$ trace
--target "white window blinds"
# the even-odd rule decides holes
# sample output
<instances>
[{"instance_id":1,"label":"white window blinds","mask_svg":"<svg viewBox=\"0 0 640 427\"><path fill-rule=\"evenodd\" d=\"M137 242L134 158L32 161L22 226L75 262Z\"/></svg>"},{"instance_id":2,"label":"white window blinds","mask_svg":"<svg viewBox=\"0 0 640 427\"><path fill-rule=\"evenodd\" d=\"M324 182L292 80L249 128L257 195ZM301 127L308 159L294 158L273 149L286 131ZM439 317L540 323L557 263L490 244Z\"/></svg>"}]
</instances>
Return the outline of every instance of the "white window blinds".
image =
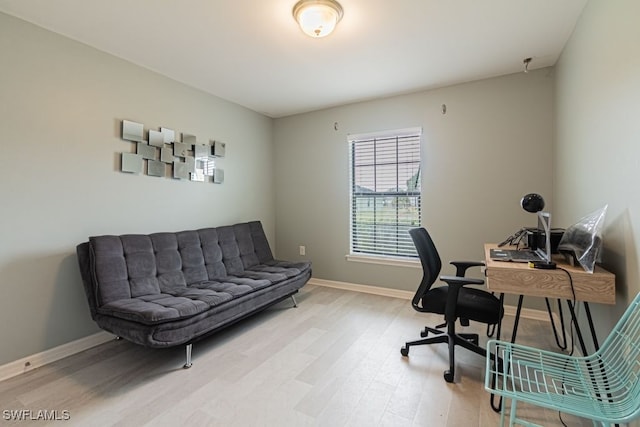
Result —
<instances>
[{"instance_id":1,"label":"white window blinds","mask_svg":"<svg viewBox=\"0 0 640 427\"><path fill-rule=\"evenodd\" d=\"M384 133L350 136L351 190L351 253L388 256L418 257L408 230L421 225L421 203L420 154L421 128Z\"/></svg>"}]
</instances>

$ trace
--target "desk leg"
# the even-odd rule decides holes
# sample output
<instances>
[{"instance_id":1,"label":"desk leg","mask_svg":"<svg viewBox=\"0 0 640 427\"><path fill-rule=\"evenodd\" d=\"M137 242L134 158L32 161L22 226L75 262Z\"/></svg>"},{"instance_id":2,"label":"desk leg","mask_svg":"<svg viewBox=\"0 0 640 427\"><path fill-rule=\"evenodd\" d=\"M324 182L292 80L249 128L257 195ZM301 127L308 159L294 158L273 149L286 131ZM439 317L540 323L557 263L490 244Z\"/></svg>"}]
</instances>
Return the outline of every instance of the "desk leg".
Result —
<instances>
[{"instance_id":1,"label":"desk leg","mask_svg":"<svg viewBox=\"0 0 640 427\"><path fill-rule=\"evenodd\" d=\"M574 307L571 301L572 300L567 300L567 303L570 310L572 320L573 320L576 333L582 352L583 357L584 356L588 356L587 351L584 340L582 336L581 332L575 312Z\"/></svg>"},{"instance_id":2,"label":"desk leg","mask_svg":"<svg viewBox=\"0 0 640 427\"><path fill-rule=\"evenodd\" d=\"M500 340L501 334L501 325L504 315L504 293L501 293L499 297L499 301L501 312L502 310L503 315L500 319L497 326L497 330L496 339Z\"/></svg>"},{"instance_id":3,"label":"desk leg","mask_svg":"<svg viewBox=\"0 0 640 427\"><path fill-rule=\"evenodd\" d=\"M502 409L502 418L504 418L503 403L503 399L501 395L499 399L497 404L495 401L495 394L491 393L490 398L490 404L492 408L495 412L500 412ZM497 326L497 330L496 339L500 340L501 332L501 325L503 318L502 316ZM504 293L500 293L499 299L500 303L501 310L503 310L503 316L504 314ZM501 362L497 357L493 361L496 371L502 367ZM497 380L496 376L492 376L491 383L492 388L495 389L495 383ZM522 301L522 295L521 297L520 304Z\"/></svg>"},{"instance_id":4,"label":"desk leg","mask_svg":"<svg viewBox=\"0 0 640 427\"><path fill-rule=\"evenodd\" d=\"M561 299L557 299L558 311L560 318L560 329L562 334L563 342L561 344L559 337L556 325L553 316L552 310L550 305L549 298L545 298L545 301L550 321L556 342L559 349L563 350L567 350L567 340L562 309L561 303Z\"/></svg>"},{"instance_id":5,"label":"desk leg","mask_svg":"<svg viewBox=\"0 0 640 427\"><path fill-rule=\"evenodd\" d=\"M586 301L583 303L585 308L586 314L592 337L595 350L595 351L599 351L599 346L594 326L588 303Z\"/></svg>"},{"instance_id":6,"label":"desk leg","mask_svg":"<svg viewBox=\"0 0 640 427\"><path fill-rule=\"evenodd\" d=\"M522 306L524 296L520 294L519 298L516 312L513 330L512 332L511 343L515 343L516 336L520 317Z\"/></svg>"}]
</instances>

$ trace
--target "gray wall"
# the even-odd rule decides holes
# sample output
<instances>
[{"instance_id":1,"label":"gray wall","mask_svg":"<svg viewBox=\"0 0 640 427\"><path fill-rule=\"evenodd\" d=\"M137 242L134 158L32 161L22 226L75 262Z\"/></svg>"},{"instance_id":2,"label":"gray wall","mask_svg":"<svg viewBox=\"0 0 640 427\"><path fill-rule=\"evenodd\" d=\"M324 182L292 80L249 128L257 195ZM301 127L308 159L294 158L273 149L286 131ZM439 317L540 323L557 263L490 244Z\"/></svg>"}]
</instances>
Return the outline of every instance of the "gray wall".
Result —
<instances>
[{"instance_id":1,"label":"gray wall","mask_svg":"<svg viewBox=\"0 0 640 427\"><path fill-rule=\"evenodd\" d=\"M614 308L593 306L600 335L608 331L640 287L638 248L640 240L639 200L634 185L639 181L640 89L639 27L634 23L640 8L635 0L590 0L555 70L546 69L341 107L271 121L265 117L0 13L0 120L2 156L0 202L0 365L97 332L88 314L74 255L74 246L91 235L185 229L225 224L256 218L262 220L279 257L298 259L298 245L306 245L317 278L414 291L420 273L418 269L348 262L348 134L417 126L424 128L423 223L431 231L444 259L481 259L482 242L499 240L535 219L517 207L521 195L534 191L544 194L557 226L565 226L608 202L604 264L617 275L618 305ZM228 142L224 186L215 186L118 173L117 153L132 147L118 138L121 119L137 120L150 128L167 127L196 134L199 139L218 138ZM449 109L445 116L439 111L443 102Z\"/></svg>"},{"instance_id":2,"label":"gray wall","mask_svg":"<svg viewBox=\"0 0 640 427\"><path fill-rule=\"evenodd\" d=\"M0 123L1 135L0 199L0 365L97 332L89 315L77 267L74 247L91 235L173 231L228 224L251 219L262 220L270 240L274 243L275 221L272 157L272 120L254 112L198 91L93 49L0 13ZM174 181L170 179L118 173L118 153L132 149L132 144L119 139L121 119L137 120L152 129L165 127L194 134L202 141L215 138L227 142L227 157L223 160L226 182L222 185Z\"/></svg>"},{"instance_id":3,"label":"gray wall","mask_svg":"<svg viewBox=\"0 0 640 427\"><path fill-rule=\"evenodd\" d=\"M603 261L605 266L616 274L617 308L593 305L599 336L605 337L630 301L640 290L640 278L638 249L640 245L640 200L638 189L640 178L640 47L640 26L637 21L640 14L640 2L633 0L592 0L587 5L557 65L556 91L557 121L556 147L554 151L555 169L555 201L560 220L565 226L573 223L586 214L608 204L604 236L605 251Z\"/></svg>"},{"instance_id":4,"label":"gray wall","mask_svg":"<svg viewBox=\"0 0 640 427\"><path fill-rule=\"evenodd\" d=\"M553 69L543 69L526 74L522 73L401 96L350 105L278 119L274 127L277 212L276 235L279 257L299 259L298 245L306 245L307 257L312 260L315 278L414 291L422 272L416 268L366 264L344 260L349 251L349 189L348 134L421 126L423 130L423 225L429 229L444 260L459 259L483 259L483 242L498 242L525 225L536 226L536 217L523 211L519 206L520 198L529 191L544 194L552 210L552 170L551 159L553 136ZM441 104L447 104L446 116L441 113Z\"/></svg>"}]
</instances>

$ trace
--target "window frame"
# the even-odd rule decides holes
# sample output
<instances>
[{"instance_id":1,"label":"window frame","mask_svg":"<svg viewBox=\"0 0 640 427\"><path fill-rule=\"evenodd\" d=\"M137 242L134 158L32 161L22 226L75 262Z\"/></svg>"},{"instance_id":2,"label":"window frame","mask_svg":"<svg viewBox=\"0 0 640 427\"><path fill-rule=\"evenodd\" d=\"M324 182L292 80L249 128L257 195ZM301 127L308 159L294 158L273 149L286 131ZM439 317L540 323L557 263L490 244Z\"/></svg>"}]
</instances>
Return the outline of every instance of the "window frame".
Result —
<instances>
[{"instance_id":1,"label":"window frame","mask_svg":"<svg viewBox=\"0 0 640 427\"><path fill-rule=\"evenodd\" d=\"M399 266L419 267L420 263L417 253L408 254L396 249L396 253L382 253L376 246L372 252L363 251L354 246L354 239L356 235L355 222L357 211L357 207L354 202L356 195L357 180L356 175L356 143L374 142L374 147L377 142L392 139L396 140L395 156L396 174L396 183L399 183L398 165L402 164L398 158L398 141L403 138L416 138L418 147L417 156L417 191L410 195L408 189L404 191L381 191L373 198L387 196L396 198L403 197L416 198L417 206L417 227L421 226L422 200L422 135L423 131L421 126L387 131L356 134L348 134L349 152L349 249L345 259L352 261ZM401 225L397 208L394 226L398 227ZM379 165L375 157L372 165L374 169ZM374 210L377 209L374 201ZM402 241L406 244L406 239Z\"/></svg>"}]
</instances>

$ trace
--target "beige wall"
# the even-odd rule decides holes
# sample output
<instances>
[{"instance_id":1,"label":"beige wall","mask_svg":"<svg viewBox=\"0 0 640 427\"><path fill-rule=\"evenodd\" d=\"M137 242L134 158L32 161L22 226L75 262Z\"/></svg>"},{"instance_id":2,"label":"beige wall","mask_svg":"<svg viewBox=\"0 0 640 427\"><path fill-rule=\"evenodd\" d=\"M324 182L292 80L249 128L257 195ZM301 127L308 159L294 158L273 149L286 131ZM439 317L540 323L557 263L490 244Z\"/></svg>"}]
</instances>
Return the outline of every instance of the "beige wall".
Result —
<instances>
[{"instance_id":1,"label":"beige wall","mask_svg":"<svg viewBox=\"0 0 640 427\"><path fill-rule=\"evenodd\" d=\"M640 26L637 21L640 14L640 2L633 0L591 0L587 5L557 65L556 91L557 119L556 146L554 152L555 170L555 204L563 225L570 225L586 214L608 203L608 209L604 233L604 265L616 274L617 308L593 306L599 336L606 336L630 301L640 290L640 262L638 252L640 244L640 198L637 188L640 181L640 49Z\"/></svg>"},{"instance_id":2,"label":"beige wall","mask_svg":"<svg viewBox=\"0 0 640 427\"><path fill-rule=\"evenodd\" d=\"M308 258L312 260L315 278L414 291L422 272L414 268L365 264L344 260L349 248L349 191L348 134L419 126L423 128L423 225L429 229L444 260L459 259L483 259L483 242L500 241L524 225L536 226L536 218L519 207L520 197L529 192L539 192L546 197L552 210L552 167L550 162L553 137L553 69L543 69L526 74L522 73L401 96L344 106L275 120L274 130L277 212L276 239L280 257L298 259L298 247L305 244ZM447 104L446 116L441 113L441 104Z\"/></svg>"},{"instance_id":3,"label":"beige wall","mask_svg":"<svg viewBox=\"0 0 640 427\"><path fill-rule=\"evenodd\" d=\"M0 336L0 365L94 333L97 329L90 318L79 275L74 247L91 235L174 231L227 224L252 219L262 220L268 235L274 244L275 217L272 158L272 120L254 112L198 91L93 49L0 13L0 144L2 164L0 168ZM197 135L198 140L219 139L227 142L227 156L224 160L225 183L221 185L174 181L170 179L128 175L117 171L118 153L132 149L133 144L120 140L120 123L124 118L144 123L146 129L164 127Z\"/></svg>"}]
</instances>

